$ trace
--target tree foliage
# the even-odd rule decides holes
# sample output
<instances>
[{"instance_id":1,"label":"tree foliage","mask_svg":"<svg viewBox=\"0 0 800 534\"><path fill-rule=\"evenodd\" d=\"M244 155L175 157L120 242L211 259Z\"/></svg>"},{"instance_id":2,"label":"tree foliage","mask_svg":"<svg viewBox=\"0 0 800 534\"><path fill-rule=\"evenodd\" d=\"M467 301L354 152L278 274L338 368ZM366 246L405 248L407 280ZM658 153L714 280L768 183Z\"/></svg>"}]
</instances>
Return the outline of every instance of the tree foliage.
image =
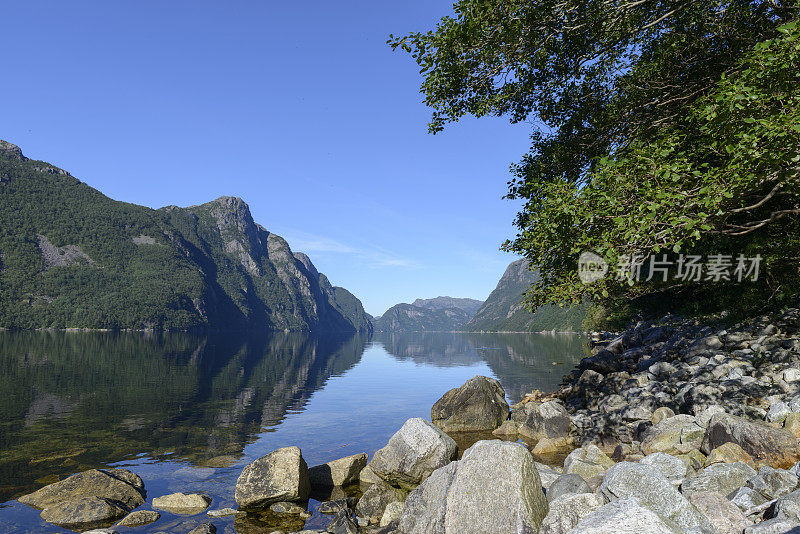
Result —
<instances>
[{"instance_id":1,"label":"tree foliage","mask_svg":"<svg viewBox=\"0 0 800 534\"><path fill-rule=\"evenodd\" d=\"M532 150L514 167L508 197L526 200L516 222L519 232L504 248L525 255L540 269L541 281L529 292L529 304L579 302L588 295L598 299L631 299L645 294L698 295L699 286L668 283L632 286L607 279L592 285L579 283L576 260L582 250L593 250L614 264L621 256L688 252L763 255L767 276L748 288L763 297L778 297L797 292L800 191L798 184L800 35L795 21L797 2L765 1L718 1L703 2L640 0L613 2L592 0L526 1L516 0L462 0L455 5L455 17L444 17L433 31L389 39L392 46L412 52L424 75L421 90L434 113L429 128L434 133L465 115L505 115L513 121L533 121Z\"/></svg>"}]
</instances>

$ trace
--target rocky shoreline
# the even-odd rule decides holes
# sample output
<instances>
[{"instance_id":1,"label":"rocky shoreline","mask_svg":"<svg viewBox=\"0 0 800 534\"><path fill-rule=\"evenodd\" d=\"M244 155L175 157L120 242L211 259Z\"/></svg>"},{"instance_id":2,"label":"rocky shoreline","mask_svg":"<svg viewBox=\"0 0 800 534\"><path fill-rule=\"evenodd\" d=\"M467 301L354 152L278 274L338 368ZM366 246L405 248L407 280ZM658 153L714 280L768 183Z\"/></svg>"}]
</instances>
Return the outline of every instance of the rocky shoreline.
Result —
<instances>
[{"instance_id":1,"label":"rocky shoreline","mask_svg":"<svg viewBox=\"0 0 800 534\"><path fill-rule=\"evenodd\" d=\"M205 512L208 519L192 528L191 534L215 533L214 519L226 516L263 518L267 516L285 526L246 530L265 533L398 534L520 533L564 534L627 533L800 533L800 309L793 309L732 326L723 326L723 319L705 323L668 316L656 322L643 322L618 335L598 334L592 356L583 359L555 393L533 392L516 405L508 406L502 386L492 378L476 377L445 394L431 409L431 421L410 418L370 460L363 453L309 468L297 447L280 448L246 466L237 480L235 498L238 508L207 510L212 501L204 495L179 493L154 498L152 507L190 516ZM18 499L40 510L43 520L78 531L98 533L116 532L114 525L130 527L158 522L159 511L136 509L146 502L143 480L129 470L87 470ZM304 530L309 496L321 487L336 498L323 502L316 511L331 516L327 530Z\"/></svg>"}]
</instances>

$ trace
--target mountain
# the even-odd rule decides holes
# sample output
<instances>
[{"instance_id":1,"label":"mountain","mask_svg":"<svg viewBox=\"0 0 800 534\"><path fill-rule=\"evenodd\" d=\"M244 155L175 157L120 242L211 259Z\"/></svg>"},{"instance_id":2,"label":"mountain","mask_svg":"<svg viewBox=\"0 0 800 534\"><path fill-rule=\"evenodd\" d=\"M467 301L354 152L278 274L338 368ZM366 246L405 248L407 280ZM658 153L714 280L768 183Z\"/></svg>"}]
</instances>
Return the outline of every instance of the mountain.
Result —
<instances>
[{"instance_id":1,"label":"mountain","mask_svg":"<svg viewBox=\"0 0 800 534\"><path fill-rule=\"evenodd\" d=\"M466 312L470 317L476 313L484 302L478 300L466 298L456 298L444 296L434 298L428 299L416 299L412 305L433 310L441 310L453 308L457 308Z\"/></svg>"},{"instance_id":2,"label":"mountain","mask_svg":"<svg viewBox=\"0 0 800 534\"><path fill-rule=\"evenodd\" d=\"M409 304L401 303L390 308L382 315L374 320L375 331L391 332L455 331L469 319L470 315L465 311L459 308L435 309L430 309Z\"/></svg>"},{"instance_id":3,"label":"mountain","mask_svg":"<svg viewBox=\"0 0 800 534\"><path fill-rule=\"evenodd\" d=\"M586 315L586 306L582 305L567 309L552 305L541 306L533 314L522 305L523 293L533 284L539 281L538 273L531 269L527 258L511 262L495 288L480 308L463 328L468 331L502 332L557 331L581 331L583 319Z\"/></svg>"},{"instance_id":4,"label":"mountain","mask_svg":"<svg viewBox=\"0 0 800 534\"><path fill-rule=\"evenodd\" d=\"M183 208L170 206L158 210L112 200L55 166L26 158L17 146L0 140L0 327L21 329L52 328L163 329L257 329L303 331L369 332L372 326L359 300L345 289L332 286L304 254L294 254L286 240L255 223L246 202L236 197L223 197L203 205Z\"/></svg>"}]
</instances>

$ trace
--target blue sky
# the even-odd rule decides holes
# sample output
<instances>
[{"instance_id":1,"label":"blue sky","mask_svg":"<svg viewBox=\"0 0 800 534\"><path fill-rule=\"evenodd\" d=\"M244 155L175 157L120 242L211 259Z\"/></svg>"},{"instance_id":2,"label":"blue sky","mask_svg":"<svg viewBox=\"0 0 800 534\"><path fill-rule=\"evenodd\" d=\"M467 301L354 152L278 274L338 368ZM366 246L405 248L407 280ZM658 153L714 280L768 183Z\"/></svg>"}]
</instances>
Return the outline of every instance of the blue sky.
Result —
<instances>
[{"instance_id":1,"label":"blue sky","mask_svg":"<svg viewBox=\"0 0 800 534\"><path fill-rule=\"evenodd\" d=\"M452 13L450 0L258 2L48 1L7 2L3 10L0 137L19 145L27 156L56 164L112 198L153 207L200 204L226 194L245 198L257 222L287 239L294 250L306 252L331 281L356 293L371 314L379 314L395 303L442 295L485 299L513 257L498 250L503 240L514 235L513 218L520 205L503 199L509 168L529 147L529 125L511 125L501 119L464 120L433 137L426 132L429 110L421 103L419 70L408 54L393 52L385 43L388 35L430 29L440 17Z\"/></svg>"}]
</instances>

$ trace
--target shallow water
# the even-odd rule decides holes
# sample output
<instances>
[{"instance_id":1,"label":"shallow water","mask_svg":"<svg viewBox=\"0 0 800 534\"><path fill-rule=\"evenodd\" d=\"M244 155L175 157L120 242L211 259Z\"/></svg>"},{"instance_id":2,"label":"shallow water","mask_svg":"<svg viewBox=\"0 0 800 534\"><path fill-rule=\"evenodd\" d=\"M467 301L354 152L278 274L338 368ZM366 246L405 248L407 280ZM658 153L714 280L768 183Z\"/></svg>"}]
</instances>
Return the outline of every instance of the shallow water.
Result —
<instances>
[{"instance_id":1,"label":"shallow water","mask_svg":"<svg viewBox=\"0 0 800 534\"><path fill-rule=\"evenodd\" d=\"M430 407L445 392L477 374L499 378L511 403L533 389L552 390L579 359L585 356L585 338L569 335L479 334L408 334L377 336L373 338L285 334L196 336L185 334L79 333L0 333L0 531L5 532L69 532L41 521L37 512L13 499L80 470L115 466L129 468L145 480L149 503L153 497L177 491L201 491L214 498L210 510L233 505L233 488L243 465L277 448L297 444L309 466L359 452L375 453L409 417L430 417ZM188 531L193 524L210 520L205 514L189 517L162 513L162 519L151 525L120 532ZM271 532L275 525L223 518L211 520L221 532L242 533ZM305 526L322 527L329 519L315 514ZM309 508L328 496L314 495Z\"/></svg>"}]
</instances>

